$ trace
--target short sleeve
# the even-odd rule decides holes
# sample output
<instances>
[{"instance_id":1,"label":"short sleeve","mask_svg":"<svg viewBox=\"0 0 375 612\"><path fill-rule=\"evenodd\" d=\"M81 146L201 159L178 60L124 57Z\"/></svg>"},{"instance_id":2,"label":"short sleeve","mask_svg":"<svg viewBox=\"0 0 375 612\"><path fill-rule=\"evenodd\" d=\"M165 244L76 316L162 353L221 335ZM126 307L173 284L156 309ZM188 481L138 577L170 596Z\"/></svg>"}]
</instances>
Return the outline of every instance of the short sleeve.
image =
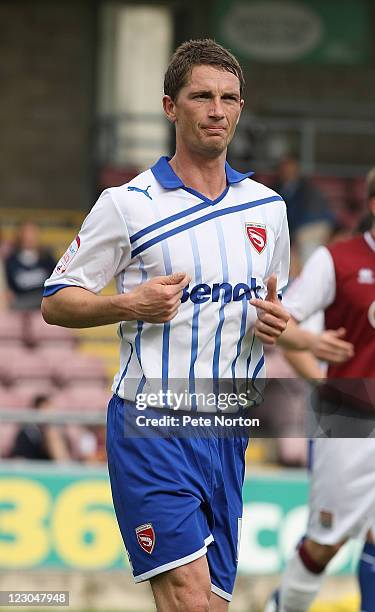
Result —
<instances>
[{"instance_id":1,"label":"short sleeve","mask_svg":"<svg viewBox=\"0 0 375 612\"><path fill-rule=\"evenodd\" d=\"M334 302L336 291L336 281L334 265L331 255L326 247L319 247L312 255L306 263L300 275L291 285L286 292L284 298L283 302L286 308L295 319L300 322L304 320L320 310L324 310Z\"/></svg>"},{"instance_id":2,"label":"short sleeve","mask_svg":"<svg viewBox=\"0 0 375 612\"><path fill-rule=\"evenodd\" d=\"M86 218L78 235L73 241L57 264L51 276L45 283L44 296L50 295L60 288L67 286L79 286L98 294L108 283L111 279L125 269L130 259L130 243L129 236L125 222L117 204L113 199L111 194L108 190L103 193Z\"/></svg>"},{"instance_id":3,"label":"short sleeve","mask_svg":"<svg viewBox=\"0 0 375 612\"><path fill-rule=\"evenodd\" d=\"M275 274L277 278L277 291L280 295L282 291L287 285L289 276L290 252L290 248L289 231L286 212L285 209L279 233L276 238L275 247L271 262L269 268L269 276Z\"/></svg>"}]
</instances>

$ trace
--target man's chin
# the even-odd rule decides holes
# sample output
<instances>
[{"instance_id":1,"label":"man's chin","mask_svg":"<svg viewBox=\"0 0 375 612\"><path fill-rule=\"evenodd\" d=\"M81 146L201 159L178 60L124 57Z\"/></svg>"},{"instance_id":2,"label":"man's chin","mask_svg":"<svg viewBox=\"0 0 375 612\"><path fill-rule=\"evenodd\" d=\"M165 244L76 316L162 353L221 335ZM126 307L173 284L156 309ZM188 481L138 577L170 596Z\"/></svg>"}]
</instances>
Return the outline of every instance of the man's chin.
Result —
<instances>
[{"instance_id":1,"label":"man's chin","mask_svg":"<svg viewBox=\"0 0 375 612\"><path fill-rule=\"evenodd\" d=\"M210 141L205 141L202 145L202 151L209 157L213 158L218 156L225 152L227 148L227 142L222 139L213 139Z\"/></svg>"}]
</instances>

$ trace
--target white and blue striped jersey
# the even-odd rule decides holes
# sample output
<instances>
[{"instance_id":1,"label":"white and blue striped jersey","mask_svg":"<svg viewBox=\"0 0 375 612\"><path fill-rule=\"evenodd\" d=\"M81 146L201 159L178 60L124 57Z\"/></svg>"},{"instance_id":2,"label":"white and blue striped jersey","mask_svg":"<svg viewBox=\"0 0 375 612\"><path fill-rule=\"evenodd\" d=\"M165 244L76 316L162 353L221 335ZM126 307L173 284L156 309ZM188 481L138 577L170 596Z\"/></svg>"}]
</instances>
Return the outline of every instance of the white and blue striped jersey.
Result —
<instances>
[{"instance_id":1,"label":"white and blue striped jersey","mask_svg":"<svg viewBox=\"0 0 375 612\"><path fill-rule=\"evenodd\" d=\"M185 185L174 172L166 157L162 157L152 168L140 174L127 184L105 190L85 220L79 233L45 284L45 296L51 295L64 286L80 286L97 294L115 277L119 293L128 292L153 277L184 271L193 278L184 291L178 313L174 319L163 324L152 324L140 321L124 321L119 326L121 341L120 369L114 379L113 391L123 398L134 401L136 392L146 392L148 381L160 380L164 392L177 380L184 381L185 391L196 392L201 378L212 382L213 390L219 379L231 380L235 389L237 379L254 380L265 375L263 344L254 336L255 308L248 303L254 297L265 297L266 281L273 272L278 276L278 292L287 284L289 267L289 238L285 204L280 196L265 186L234 170L226 163L227 187L220 197L213 201Z\"/></svg>"}]
</instances>

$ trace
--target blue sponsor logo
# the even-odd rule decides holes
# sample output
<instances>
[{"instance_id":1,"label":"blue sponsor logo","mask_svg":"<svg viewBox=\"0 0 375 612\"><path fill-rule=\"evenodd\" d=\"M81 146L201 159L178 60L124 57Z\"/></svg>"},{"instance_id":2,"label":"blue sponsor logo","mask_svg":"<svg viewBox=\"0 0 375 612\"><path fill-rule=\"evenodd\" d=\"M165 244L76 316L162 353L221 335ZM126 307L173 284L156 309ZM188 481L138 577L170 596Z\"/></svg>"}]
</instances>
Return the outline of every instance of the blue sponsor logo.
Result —
<instances>
[{"instance_id":1,"label":"blue sponsor logo","mask_svg":"<svg viewBox=\"0 0 375 612\"><path fill-rule=\"evenodd\" d=\"M257 283L257 279L252 277L250 280L250 286L245 283L239 283L233 286L229 283L225 282L219 283L215 283L211 286L204 283L196 285L190 289L189 285L184 288L181 302L183 303L189 300L196 304L201 304L209 301L216 302L221 302L228 303L232 301L236 301L249 300L253 298L260 298L259 291L263 285Z\"/></svg>"}]
</instances>

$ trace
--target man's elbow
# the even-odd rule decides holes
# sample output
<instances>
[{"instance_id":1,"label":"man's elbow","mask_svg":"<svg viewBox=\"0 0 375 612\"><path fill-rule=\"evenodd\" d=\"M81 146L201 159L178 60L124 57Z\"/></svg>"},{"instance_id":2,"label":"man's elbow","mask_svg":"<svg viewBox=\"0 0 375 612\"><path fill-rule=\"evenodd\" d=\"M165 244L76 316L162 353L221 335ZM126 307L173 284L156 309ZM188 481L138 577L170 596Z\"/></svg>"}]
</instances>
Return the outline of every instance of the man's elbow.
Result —
<instances>
[{"instance_id":1,"label":"man's elbow","mask_svg":"<svg viewBox=\"0 0 375 612\"><path fill-rule=\"evenodd\" d=\"M41 307L41 311L43 318L45 322L51 325L59 325L56 314L56 310L53 306L51 297L47 297L42 299Z\"/></svg>"}]
</instances>

